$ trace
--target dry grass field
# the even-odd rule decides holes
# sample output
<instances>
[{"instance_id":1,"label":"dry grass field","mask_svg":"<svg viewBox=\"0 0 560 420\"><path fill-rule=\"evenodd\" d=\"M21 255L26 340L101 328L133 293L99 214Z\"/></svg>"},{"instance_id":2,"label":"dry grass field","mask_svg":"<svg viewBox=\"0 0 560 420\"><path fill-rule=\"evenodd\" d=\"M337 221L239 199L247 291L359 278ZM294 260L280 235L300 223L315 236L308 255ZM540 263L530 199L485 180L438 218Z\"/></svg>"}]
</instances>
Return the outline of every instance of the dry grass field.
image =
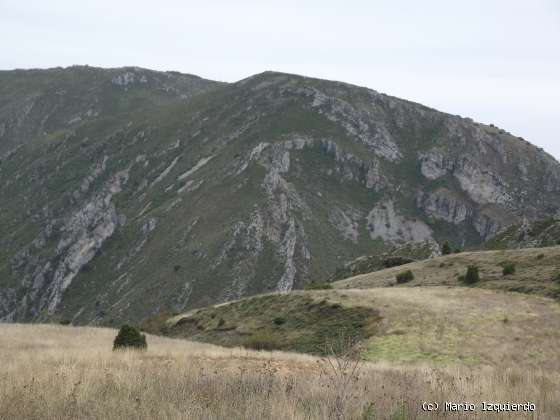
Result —
<instances>
[{"instance_id":1,"label":"dry grass field","mask_svg":"<svg viewBox=\"0 0 560 420\"><path fill-rule=\"evenodd\" d=\"M40 325L0 324L0 418L7 419L320 419L341 418L357 419L486 418L511 418L560 419L560 376L558 372L558 357L547 369L531 368L509 362L492 367L486 365L437 367L419 364L398 365L363 363L355 375L345 377L343 368L333 370L327 360L298 354L227 349L199 343L152 336L148 336L148 351L110 351L116 331L110 329ZM428 402L455 401L530 402L536 404L536 412L526 415L519 413L440 413L432 415L422 411L421 403Z\"/></svg>"}]
</instances>

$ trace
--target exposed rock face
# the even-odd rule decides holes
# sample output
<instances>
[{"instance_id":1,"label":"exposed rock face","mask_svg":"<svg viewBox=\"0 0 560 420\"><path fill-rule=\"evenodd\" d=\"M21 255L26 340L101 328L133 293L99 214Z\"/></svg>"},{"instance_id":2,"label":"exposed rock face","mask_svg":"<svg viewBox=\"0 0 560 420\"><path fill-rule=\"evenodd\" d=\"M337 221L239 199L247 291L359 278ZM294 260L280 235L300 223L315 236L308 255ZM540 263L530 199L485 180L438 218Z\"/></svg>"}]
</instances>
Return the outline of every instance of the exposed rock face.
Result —
<instances>
[{"instance_id":1,"label":"exposed rock face","mask_svg":"<svg viewBox=\"0 0 560 420\"><path fill-rule=\"evenodd\" d=\"M409 219L398 214L395 209L393 201L388 201L379 204L368 214L367 218L370 235L372 239L380 238L388 241L415 242L427 240L432 238L432 231L424 222L417 220Z\"/></svg>"},{"instance_id":2,"label":"exposed rock face","mask_svg":"<svg viewBox=\"0 0 560 420\"><path fill-rule=\"evenodd\" d=\"M420 249L435 255L438 241L448 240L457 245L476 245L512 223L553 216L560 207L560 165L543 151L501 130L352 85L274 73L259 74L234 84L215 83L194 76L132 68L103 70L86 67L64 69L0 72L0 274L0 319L21 321L64 318L75 322L113 325L126 320L136 321L162 310L177 311L266 291L287 291L313 280L324 280L345 263L363 255L382 255Z\"/></svg>"},{"instance_id":3,"label":"exposed rock face","mask_svg":"<svg viewBox=\"0 0 560 420\"><path fill-rule=\"evenodd\" d=\"M473 211L469 203L454 194L446 188L442 188L430 193L424 193L420 192L417 197L417 207L423 209L426 214L436 219L455 224L459 224L464 222L473 215Z\"/></svg>"},{"instance_id":4,"label":"exposed rock face","mask_svg":"<svg viewBox=\"0 0 560 420\"><path fill-rule=\"evenodd\" d=\"M359 226L362 216L360 212L349 208L346 212L339 208L335 207L330 211L329 220L338 230L342 235L345 240L351 240L354 244L358 242L360 226Z\"/></svg>"},{"instance_id":5,"label":"exposed rock face","mask_svg":"<svg viewBox=\"0 0 560 420\"><path fill-rule=\"evenodd\" d=\"M85 205L74 213L57 229L59 238L53 254L45 256L43 251L53 236L52 226L48 225L32 242L32 246L25 248L18 253L12 262L13 270L23 277L22 283L31 289L21 302L12 301L10 314L15 311L15 315L24 316L29 313L37 315L46 310L47 314L52 315L61 301L63 293L67 289L83 267L94 258L106 240L112 236L119 223L119 218L112 200L113 196L121 191L121 187L128 181L128 171L124 170L111 177L102 190L86 201ZM100 174L97 167L92 174L81 183L82 187Z\"/></svg>"}]
</instances>

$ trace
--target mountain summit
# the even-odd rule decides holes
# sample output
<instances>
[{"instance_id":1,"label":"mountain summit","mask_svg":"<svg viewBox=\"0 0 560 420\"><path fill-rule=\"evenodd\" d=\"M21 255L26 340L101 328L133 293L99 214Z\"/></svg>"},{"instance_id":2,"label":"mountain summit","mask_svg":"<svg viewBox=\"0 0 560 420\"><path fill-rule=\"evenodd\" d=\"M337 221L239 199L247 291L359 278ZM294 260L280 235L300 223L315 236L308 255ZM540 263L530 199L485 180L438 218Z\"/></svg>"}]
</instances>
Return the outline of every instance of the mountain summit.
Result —
<instances>
[{"instance_id":1,"label":"mountain summit","mask_svg":"<svg viewBox=\"0 0 560 420\"><path fill-rule=\"evenodd\" d=\"M186 309L266 291L287 291L330 276L336 269L359 256L384 251L404 242L448 241L457 246L477 245L508 225L553 216L560 206L560 163L540 149L506 131L363 88L341 83L268 71L232 84L209 81L196 76L134 68L104 69L77 66L63 69L2 71L0 75L0 319L14 321L65 319L78 323L113 324L126 320L139 320L160 311L180 312Z\"/></svg>"}]
</instances>

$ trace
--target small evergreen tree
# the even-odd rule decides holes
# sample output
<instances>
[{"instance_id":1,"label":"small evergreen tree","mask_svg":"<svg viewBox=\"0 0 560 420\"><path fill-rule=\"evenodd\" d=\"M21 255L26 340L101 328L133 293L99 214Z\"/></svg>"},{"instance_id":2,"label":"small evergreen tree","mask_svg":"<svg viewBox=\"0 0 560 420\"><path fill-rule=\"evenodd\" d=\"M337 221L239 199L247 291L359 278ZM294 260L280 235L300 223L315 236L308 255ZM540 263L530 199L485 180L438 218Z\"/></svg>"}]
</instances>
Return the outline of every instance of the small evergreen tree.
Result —
<instances>
[{"instance_id":1,"label":"small evergreen tree","mask_svg":"<svg viewBox=\"0 0 560 420\"><path fill-rule=\"evenodd\" d=\"M401 284L409 282L413 280L414 279L414 275L412 271L411 270L407 270L396 275L396 280L398 284Z\"/></svg>"},{"instance_id":2,"label":"small evergreen tree","mask_svg":"<svg viewBox=\"0 0 560 420\"><path fill-rule=\"evenodd\" d=\"M516 269L515 264L511 263L508 263L504 265L503 270L503 275L505 276L514 274L516 271Z\"/></svg>"},{"instance_id":3,"label":"small evergreen tree","mask_svg":"<svg viewBox=\"0 0 560 420\"><path fill-rule=\"evenodd\" d=\"M136 327L126 324L120 328L118 335L115 338L113 346L113 350L121 349L129 347L145 350L147 347L146 336L139 331Z\"/></svg>"},{"instance_id":4,"label":"small evergreen tree","mask_svg":"<svg viewBox=\"0 0 560 420\"><path fill-rule=\"evenodd\" d=\"M452 253L451 247L448 241L445 241L442 246L442 251L441 249L442 255L448 255Z\"/></svg>"},{"instance_id":5,"label":"small evergreen tree","mask_svg":"<svg viewBox=\"0 0 560 420\"><path fill-rule=\"evenodd\" d=\"M472 284L476 283L480 280L478 267L474 265L467 267L467 272L463 279L464 283L468 284Z\"/></svg>"}]
</instances>

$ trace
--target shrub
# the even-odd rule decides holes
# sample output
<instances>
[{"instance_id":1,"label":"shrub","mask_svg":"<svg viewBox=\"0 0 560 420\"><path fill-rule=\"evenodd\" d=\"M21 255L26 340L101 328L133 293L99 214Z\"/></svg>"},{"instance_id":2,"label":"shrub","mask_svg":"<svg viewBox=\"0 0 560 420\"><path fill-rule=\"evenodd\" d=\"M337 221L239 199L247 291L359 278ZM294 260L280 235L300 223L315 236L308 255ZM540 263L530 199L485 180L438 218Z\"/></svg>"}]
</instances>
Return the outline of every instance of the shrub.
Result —
<instances>
[{"instance_id":1,"label":"shrub","mask_svg":"<svg viewBox=\"0 0 560 420\"><path fill-rule=\"evenodd\" d=\"M332 285L330 283L322 282L312 282L307 284L306 284L304 288L306 290L315 290L332 289Z\"/></svg>"},{"instance_id":2,"label":"shrub","mask_svg":"<svg viewBox=\"0 0 560 420\"><path fill-rule=\"evenodd\" d=\"M442 251L441 249L442 255L448 255L452 253L450 245L448 241L445 241L442 246Z\"/></svg>"},{"instance_id":3,"label":"shrub","mask_svg":"<svg viewBox=\"0 0 560 420\"><path fill-rule=\"evenodd\" d=\"M465 284L472 284L477 283L480 279L478 266L472 265L467 268L467 270L466 274L462 280Z\"/></svg>"},{"instance_id":4,"label":"shrub","mask_svg":"<svg viewBox=\"0 0 560 420\"><path fill-rule=\"evenodd\" d=\"M456 248L454 251L455 254L461 253L463 251L459 248Z\"/></svg>"},{"instance_id":5,"label":"shrub","mask_svg":"<svg viewBox=\"0 0 560 420\"><path fill-rule=\"evenodd\" d=\"M407 270L396 275L396 280L398 284L401 284L409 282L413 280L414 280L414 275L412 271L411 270Z\"/></svg>"},{"instance_id":6,"label":"shrub","mask_svg":"<svg viewBox=\"0 0 560 420\"><path fill-rule=\"evenodd\" d=\"M282 317L275 317L273 320L274 324L280 326L278 325L283 325L286 321L286 319Z\"/></svg>"},{"instance_id":7,"label":"shrub","mask_svg":"<svg viewBox=\"0 0 560 420\"><path fill-rule=\"evenodd\" d=\"M514 274L516 272L516 268L514 263L508 263L503 266L503 275L505 276Z\"/></svg>"},{"instance_id":8,"label":"shrub","mask_svg":"<svg viewBox=\"0 0 560 420\"><path fill-rule=\"evenodd\" d=\"M541 253L541 255L540 253L537 257L538 260L539 258L539 260L544 258L545 256L545 255Z\"/></svg>"},{"instance_id":9,"label":"shrub","mask_svg":"<svg viewBox=\"0 0 560 420\"><path fill-rule=\"evenodd\" d=\"M558 287L552 290L547 294L551 297L557 300L560 300L560 287Z\"/></svg>"},{"instance_id":10,"label":"shrub","mask_svg":"<svg viewBox=\"0 0 560 420\"><path fill-rule=\"evenodd\" d=\"M389 268L391 268L397 266L404 265L409 263L414 262L414 260L410 258L399 256L390 256L392 257L387 257L383 262L384 267Z\"/></svg>"},{"instance_id":11,"label":"shrub","mask_svg":"<svg viewBox=\"0 0 560 420\"><path fill-rule=\"evenodd\" d=\"M139 331L136 327L130 325L124 324L120 329L114 341L113 350L121 349L129 347L134 348L145 350L147 347L146 336Z\"/></svg>"},{"instance_id":12,"label":"shrub","mask_svg":"<svg viewBox=\"0 0 560 420\"><path fill-rule=\"evenodd\" d=\"M221 317L218 321L218 327L222 327L225 323L225 320L222 318Z\"/></svg>"}]
</instances>

